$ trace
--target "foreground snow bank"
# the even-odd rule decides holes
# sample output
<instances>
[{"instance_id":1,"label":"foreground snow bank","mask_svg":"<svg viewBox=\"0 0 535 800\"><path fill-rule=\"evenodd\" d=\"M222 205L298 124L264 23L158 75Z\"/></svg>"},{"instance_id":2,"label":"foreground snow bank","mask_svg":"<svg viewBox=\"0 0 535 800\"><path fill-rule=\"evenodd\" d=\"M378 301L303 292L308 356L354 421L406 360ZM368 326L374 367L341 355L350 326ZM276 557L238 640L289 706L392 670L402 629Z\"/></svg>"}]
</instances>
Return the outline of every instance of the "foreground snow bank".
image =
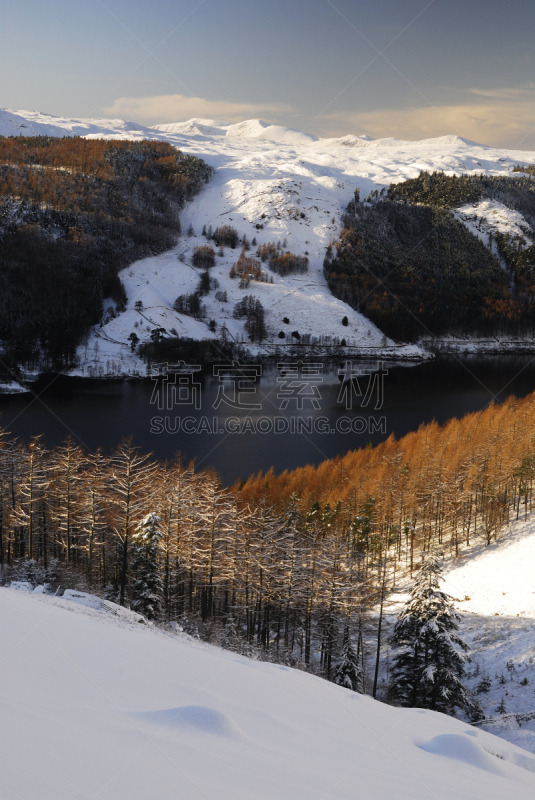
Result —
<instances>
[{"instance_id":1,"label":"foreground snow bank","mask_svg":"<svg viewBox=\"0 0 535 800\"><path fill-rule=\"evenodd\" d=\"M3 720L1 798L54 798L152 800L169 797L240 800L372 797L376 800L465 799L532 798L535 791L535 757L469 725L433 712L392 708L293 669L258 662L178 636L117 620L92 608L68 601L1 589L3 682L0 688ZM79 611L71 614L59 601Z\"/></svg>"}]
</instances>

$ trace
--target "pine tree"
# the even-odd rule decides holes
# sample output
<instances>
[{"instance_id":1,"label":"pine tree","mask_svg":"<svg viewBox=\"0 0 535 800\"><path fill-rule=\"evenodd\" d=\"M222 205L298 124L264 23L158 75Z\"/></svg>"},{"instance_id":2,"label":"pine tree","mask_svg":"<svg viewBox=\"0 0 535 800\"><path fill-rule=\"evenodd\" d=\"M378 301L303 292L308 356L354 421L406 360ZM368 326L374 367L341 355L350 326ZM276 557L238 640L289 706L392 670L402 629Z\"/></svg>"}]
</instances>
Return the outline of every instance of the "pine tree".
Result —
<instances>
[{"instance_id":1,"label":"pine tree","mask_svg":"<svg viewBox=\"0 0 535 800\"><path fill-rule=\"evenodd\" d=\"M132 589L132 597L131 608L145 616L150 620L157 620L160 614L163 591L162 574L160 562L159 545L162 534L160 527L160 517L152 513L144 518L138 526L132 538L133 561L132 566L135 579Z\"/></svg>"},{"instance_id":2,"label":"pine tree","mask_svg":"<svg viewBox=\"0 0 535 800\"><path fill-rule=\"evenodd\" d=\"M507 710L505 704L504 697L502 694L501 700L499 704L496 709L496 712L501 715L507 714Z\"/></svg>"},{"instance_id":3,"label":"pine tree","mask_svg":"<svg viewBox=\"0 0 535 800\"><path fill-rule=\"evenodd\" d=\"M453 714L456 707L468 710L471 703L462 682L468 647L456 634L460 617L453 609L452 598L438 589L441 580L440 551L432 550L425 554L408 603L402 611L395 626L392 644L398 651L394 661L389 697L404 706L426 708Z\"/></svg>"},{"instance_id":4,"label":"pine tree","mask_svg":"<svg viewBox=\"0 0 535 800\"><path fill-rule=\"evenodd\" d=\"M359 693L363 693L363 668L358 655L349 637L348 637L342 649L339 661L334 671L332 681L336 684L352 690Z\"/></svg>"},{"instance_id":5,"label":"pine tree","mask_svg":"<svg viewBox=\"0 0 535 800\"><path fill-rule=\"evenodd\" d=\"M240 638L234 617L231 614L227 619L225 626L222 642L222 647L225 649L236 652L240 651Z\"/></svg>"}]
</instances>

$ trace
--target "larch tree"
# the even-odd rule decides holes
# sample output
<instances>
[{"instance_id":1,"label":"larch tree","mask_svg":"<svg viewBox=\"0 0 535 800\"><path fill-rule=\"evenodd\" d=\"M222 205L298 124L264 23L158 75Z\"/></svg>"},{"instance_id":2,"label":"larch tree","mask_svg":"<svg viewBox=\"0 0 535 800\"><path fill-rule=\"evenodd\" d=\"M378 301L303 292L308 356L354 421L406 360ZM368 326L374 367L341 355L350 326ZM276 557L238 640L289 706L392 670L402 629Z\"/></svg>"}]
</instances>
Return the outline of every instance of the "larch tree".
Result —
<instances>
[{"instance_id":1,"label":"larch tree","mask_svg":"<svg viewBox=\"0 0 535 800\"><path fill-rule=\"evenodd\" d=\"M12 524L14 557L33 559L42 555L43 543L46 551L46 545L43 541L39 509L50 481L49 473L46 467L46 461L48 454L41 442L41 436L37 436L30 443L26 451L22 451L22 456L20 464L20 477L17 488L16 501L12 517Z\"/></svg>"},{"instance_id":2,"label":"larch tree","mask_svg":"<svg viewBox=\"0 0 535 800\"><path fill-rule=\"evenodd\" d=\"M148 461L148 455L140 455L138 449L134 447L131 441L127 440L118 447L112 458L111 478L112 528L117 538L119 547L118 562L119 604L124 606L126 597L130 540L134 529L139 520L151 494L150 485L150 480L155 470L155 465Z\"/></svg>"},{"instance_id":3,"label":"larch tree","mask_svg":"<svg viewBox=\"0 0 535 800\"><path fill-rule=\"evenodd\" d=\"M81 508L80 495L80 490L82 471L86 464L84 454L81 448L74 443L69 437L64 444L53 452L51 462L56 501L53 507L52 516L58 542L65 552L67 564L77 564L79 554L80 512Z\"/></svg>"}]
</instances>

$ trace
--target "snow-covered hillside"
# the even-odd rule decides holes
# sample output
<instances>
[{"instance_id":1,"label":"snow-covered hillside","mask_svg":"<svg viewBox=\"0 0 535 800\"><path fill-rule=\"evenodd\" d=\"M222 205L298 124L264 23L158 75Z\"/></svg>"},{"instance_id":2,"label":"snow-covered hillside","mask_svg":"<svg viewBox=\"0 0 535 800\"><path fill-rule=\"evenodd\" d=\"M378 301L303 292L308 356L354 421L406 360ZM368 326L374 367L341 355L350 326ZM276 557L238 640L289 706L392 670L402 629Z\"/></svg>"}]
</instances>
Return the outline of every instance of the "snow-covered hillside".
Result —
<instances>
[{"instance_id":1,"label":"snow-covered hillside","mask_svg":"<svg viewBox=\"0 0 535 800\"><path fill-rule=\"evenodd\" d=\"M128 311L94 329L79 354L82 374L100 374L141 371L144 367L131 352L126 338L134 331L143 342L155 326L196 338L214 338L207 327L211 318L217 323L216 337L224 324L232 340L248 342L242 322L231 319L233 306L245 294L228 275L240 252L226 248L212 273L228 296L227 303L217 302L213 291L207 300L207 322L197 322L173 311L175 297L193 290L199 274L191 265L192 248L206 241L200 237L203 226L229 224L251 241L255 236L259 244L286 240L288 251L309 256L309 273L284 277L273 275L274 284L252 282L246 292L259 298L266 310L268 346L292 344L291 332L345 341L351 355L405 358L425 358L425 349L416 346L396 347L372 323L331 294L321 271L327 245L339 234L343 210L358 187L362 197L393 182L417 176L421 170L442 170L448 174L479 172L495 175L509 173L514 164L535 162L535 152L496 150L452 135L415 142L350 135L334 139L321 139L256 119L232 125L218 120L196 119L149 128L120 120L71 120L33 112L0 110L0 135L46 134L55 136L76 135L130 139L152 138L168 141L186 152L200 156L217 169L214 179L184 211L181 217L184 234L191 224L196 236L182 236L174 251L132 265L122 275L128 294ZM496 209L470 211L489 218L489 225L495 225ZM140 299L144 306L143 319L133 305ZM343 317L348 317L348 327L342 325Z\"/></svg>"},{"instance_id":2,"label":"snow-covered hillside","mask_svg":"<svg viewBox=\"0 0 535 800\"><path fill-rule=\"evenodd\" d=\"M526 246L533 244L532 233L530 227L522 215L517 211L506 206L498 201L485 199L477 203L464 205L453 212L455 216L467 226L471 233L479 238L487 245L489 244L489 235L502 234L517 238Z\"/></svg>"},{"instance_id":3,"label":"snow-covered hillside","mask_svg":"<svg viewBox=\"0 0 535 800\"><path fill-rule=\"evenodd\" d=\"M535 753L535 642L533 631L535 616L535 582L533 578L535 561L535 518L531 513L526 520L521 519L502 532L498 541L487 547L482 543L474 553L466 556L448 569L443 589L456 599L456 605L463 617L461 632L471 648L472 663L469 667L467 685L475 692L485 716L495 721L483 727L488 730Z\"/></svg>"},{"instance_id":4,"label":"snow-covered hillside","mask_svg":"<svg viewBox=\"0 0 535 800\"><path fill-rule=\"evenodd\" d=\"M488 616L497 615L535 619L535 581L534 576L535 554L535 517L530 513L526 520L520 519L501 532L497 541L488 546L482 543L478 548L449 567L444 587L446 592L459 599L458 607L464 611L475 614Z\"/></svg>"},{"instance_id":5,"label":"snow-covered hillside","mask_svg":"<svg viewBox=\"0 0 535 800\"><path fill-rule=\"evenodd\" d=\"M3 678L0 690L2 714L1 800L59 799L162 800L169 797L217 800L312 800L316 798L373 798L377 800L475 800L529 799L535 794L535 758L515 746L457 720L430 711L392 708L300 671L256 661L194 641L182 634L166 633L65 600L1 588L2 636L0 641Z\"/></svg>"}]
</instances>

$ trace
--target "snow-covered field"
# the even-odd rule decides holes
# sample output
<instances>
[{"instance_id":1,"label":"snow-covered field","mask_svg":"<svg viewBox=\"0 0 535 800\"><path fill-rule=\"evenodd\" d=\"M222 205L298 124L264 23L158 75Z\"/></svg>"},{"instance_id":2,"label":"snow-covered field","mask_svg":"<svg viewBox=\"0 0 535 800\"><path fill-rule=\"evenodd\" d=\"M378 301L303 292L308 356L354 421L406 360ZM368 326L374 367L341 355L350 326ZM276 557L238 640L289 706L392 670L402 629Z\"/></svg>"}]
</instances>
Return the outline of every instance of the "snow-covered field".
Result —
<instances>
[{"instance_id":1,"label":"snow-covered field","mask_svg":"<svg viewBox=\"0 0 535 800\"><path fill-rule=\"evenodd\" d=\"M228 275L240 252L226 248L212 272L229 298L227 303L217 302L213 291L207 299L207 323L196 321L172 310L176 296L192 291L198 281L198 271L190 265L193 247L206 241L200 236L203 226L230 224L251 241L255 236L258 243L286 241L288 250L300 255L309 254L309 273L282 278L273 274L274 284L252 282L246 291L263 302L270 336L265 350L292 342L291 331L345 340L351 354L416 359L427 357L423 346L395 346L367 319L330 294L321 270L326 247L339 234L343 210L358 187L362 197L398 181L417 176L421 170L442 170L448 174L473 173L508 174L515 164L535 162L535 153L493 149L452 135L414 142L390 138L377 140L351 134L337 139L323 139L253 119L233 125L215 120L192 120L149 128L121 120L59 118L37 112L0 110L0 135L76 135L130 139L150 138L168 141L186 152L200 156L217 169L214 179L181 214L183 234L173 251L135 263L122 273L128 296L127 312L112 320L105 314L106 324L93 330L80 350L80 374L93 375L144 373L144 365L131 352L126 338L134 331L143 342L155 326L196 338L219 338L224 325L231 340L248 343L242 320L232 320L233 305L246 293ZM523 227L516 211L482 207L458 210L459 217L474 228L517 231ZM210 318L217 322L215 335L207 328ZM133 305L138 299L143 303L143 317ZM450 342L448 346L465 348L471 344ZM196 236L184 235L191 224ZM280 330L286 334L285 341L278 338ZM349 323L346 328L341 322L346 315Z\"/></svg>"},{"instance_id":2,"label":"snow-covered field","mask_svg":"<svg viewBox=\"0 0 535 800\"><path fill-rule=\"evenodd\" d=\"M533 798L535 791L535 756L458 720L430 711L392 708L302 672L280 666L256 661L197 642L182 634L168 633L115 617L72 601L1 588L2 634L0 641L3 678L0 689L2 720L1 800L58 800L198 798L213 800L309 800L329 798L373 798L377 800L455 800Z\"/></svg>"}]
</instances>

